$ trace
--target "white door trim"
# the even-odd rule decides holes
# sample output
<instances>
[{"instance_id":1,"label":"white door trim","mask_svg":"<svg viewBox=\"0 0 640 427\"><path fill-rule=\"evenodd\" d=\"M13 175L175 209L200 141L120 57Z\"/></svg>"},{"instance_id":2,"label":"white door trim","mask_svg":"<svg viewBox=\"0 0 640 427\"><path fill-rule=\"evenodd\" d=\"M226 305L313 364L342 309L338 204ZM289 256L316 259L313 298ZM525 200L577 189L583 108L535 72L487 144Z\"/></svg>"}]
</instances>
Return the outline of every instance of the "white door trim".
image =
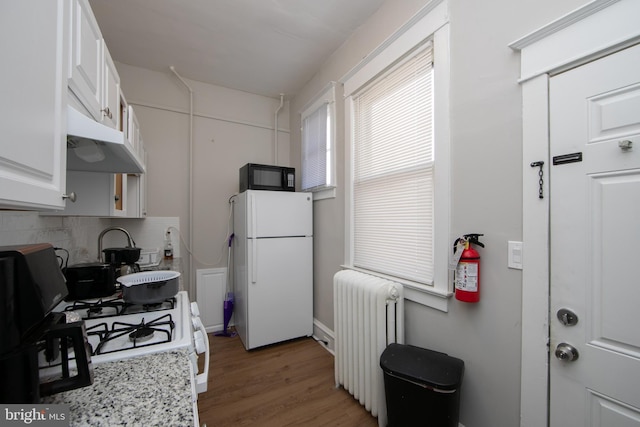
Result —
<instances>
[{"instance_id":1,"label":"white door trim","mask_svg":"<svg viewBox=\"0 0 640 427\"><path fill-rule=\"evenodd\" d=\"M549 145L548 90L549 76L588 62L640 42L640 27L637 23L637 18L640 14L640 3L636 0L595 0L510 44L511 48L521 53L521 71L520 82L522 86L523 108L523 240L524 244L522 306L521 407L521 427L547 426L548 422L548 390L549 292L549 195L548 180L544 180L542 200L538 197L539 181L538 168L531 168L530 163L544 160L543 172L545 177L549 176Z\"/></svg>"}]
</instances>

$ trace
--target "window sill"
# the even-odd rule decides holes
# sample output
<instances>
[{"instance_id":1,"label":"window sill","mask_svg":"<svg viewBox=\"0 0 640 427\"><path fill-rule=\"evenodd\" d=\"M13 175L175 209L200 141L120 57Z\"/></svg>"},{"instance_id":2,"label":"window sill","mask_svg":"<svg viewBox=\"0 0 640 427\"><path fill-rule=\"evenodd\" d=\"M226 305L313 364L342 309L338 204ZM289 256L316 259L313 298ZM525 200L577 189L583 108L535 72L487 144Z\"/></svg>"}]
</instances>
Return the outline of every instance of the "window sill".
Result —
<instances>
[{"instance_id":1,"label":"window sill","mask_svg":"<svg viewBox=\"0 0 640 427\"><path fill-rule=\"evenodd\" d=\"M448 312L448 304L450 299L453 294L449 292L444 293L434 289L427 289L403 283L404 289L404 296L406 300L410 300L419 304L445 312Z\"/></svg>"},{"instance_id":2,"label":"window sill","mask_svg":"<svg viewBox=\"0 0 640 427\"><path fill-rule=\"evenodd\" d=\"M313 197L313 201L334 198L336 197L336 187L331 187L333 188L329 188L312 192Z\"/></svg>"},{"instance_id":3,"label":"window sill","mask_svg":"<svg viewBox=\"0 0 640 427\"><path fill-rule=\"evenodd\" d=\"M450 298L454 295L450 292L443 292L437 289L429 288L409 281L403 280L367 270L346 265L342 265L342 269L350 269L394 281L403 285L404 299L412 301L425 306L445 312L448 312L448 306Z\"/></svg>"}]
</instances>

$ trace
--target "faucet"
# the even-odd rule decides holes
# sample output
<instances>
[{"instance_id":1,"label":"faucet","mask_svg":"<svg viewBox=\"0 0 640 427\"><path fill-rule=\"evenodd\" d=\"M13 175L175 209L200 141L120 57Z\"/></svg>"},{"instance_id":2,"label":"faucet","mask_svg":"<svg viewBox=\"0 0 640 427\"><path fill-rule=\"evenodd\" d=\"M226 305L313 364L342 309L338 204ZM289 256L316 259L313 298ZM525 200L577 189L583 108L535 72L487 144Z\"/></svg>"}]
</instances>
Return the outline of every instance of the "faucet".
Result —
<instances>
[{"instance_id":1,"label":"faucet","mask_svg":"<svg viewBox=\"0 0 640 427\"><path fill-rule=\"evenodd\" d=\"M103 237L106 233L110 231L117 230L122 232L126 235L128 242L127 247L136 247L135 243L129 232L125 229L121 227L108 227L102 231L99 235L98 240L98 259L100 262L104 262L103 258L102 249L102 241Z\"/></svg>"}]
</instances>

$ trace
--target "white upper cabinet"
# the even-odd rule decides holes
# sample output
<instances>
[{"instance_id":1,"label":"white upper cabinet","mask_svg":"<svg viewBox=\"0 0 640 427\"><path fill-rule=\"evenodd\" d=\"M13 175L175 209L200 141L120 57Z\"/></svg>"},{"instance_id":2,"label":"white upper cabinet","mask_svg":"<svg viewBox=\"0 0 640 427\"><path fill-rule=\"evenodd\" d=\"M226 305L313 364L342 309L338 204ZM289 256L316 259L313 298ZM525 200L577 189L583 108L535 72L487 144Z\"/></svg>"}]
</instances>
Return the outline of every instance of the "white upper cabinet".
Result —
<instances>
[{"instance_id":1,"label":"white upper cabinet","mask_svg":"<svg viewBox=\"0 0 640 427\"><path fill-rule=\"evenodd\" d=\"M86 216L109 217L122 217L127 215L127 174L114 174L94 172L68 171L67 176L67 184L69 191L73 191L77 198L75 203L68 203L64 211L50 212L43 212L42 215L65 216Z\"/></svg>"},{"instance_id":2,"label":"white upper cabinet","mask_svg":"<svg viewBox=\"0 0 640 427\"><path fill-rule=\"evenodd\" d=\"M97 121L102 121L102 97L103 91L102 87L103 53L103 39L97 22L88 4L80 0L73 0L71 8L71 45L69 75L69 88L89 114Z\"/></svg>"},{"instance_id":3,"label":"white upper cabinet","mask_svg":"<svg viewBox=\"0 0 640 427\"><path fill-rule=\"evenodd\" d=\"M0 69L0 80L4 83L0 101L0 127L2 131L0 138L0 207L26 209L61 209L66 204L63 198L66 176L66 130L68 34L68 2L63 0L4 1L0 18L0 50L4 64Z\"/></svg>"},{"instance_id":4,"label":"white upper cabinet","mask_svg":"<svg viewBox=\"0 0 640 427\"><path fill-rule=\"evenodd\" d=\"M83 200L104 197L105 207L95 215L126 216L128 174L145 173L145 159L141 144L137 121L128 117L131 111L122 94L119 75L103 39L88 0L33 0L5 2L0 13L0 48L5 66L0 67L3 91L0 101L0 209L26 209L57 212L63 215L79 209L79 204L70 209L66 194L75 192ZM96 181L88 178L90 173L105 173L93 188L82 184ZM84 175L66 175L68 171L83 171ZM138 217L139 209L132 214Z\"/></svg>"},{"instance_id":5,"label":"white upper cabinet","mask_svg":"<svg viewBox=\"0 0 640 427\"><path fill-rule=\"evenodd\" d=\"M69 170L67 174L67 189L76 195L76 203L68 203L63 211L42 213L45 215L62 216L84 216L141 218L146 217L146 175L139 173L106 173ZM146 154L140 132L138 120L132 106L127 105L125 98L120 94L117 108L113 111L119 116L118 120L119 126L126 136L126 141L139 158L146 163Z\"/></svg>"},{"instance_id":6,"label":"white upper cabinet","mask_svg":"<svg viewBox=\"0 0 640 427\"><path fill-rule=\"evenodd\" d=\"M68 84L69 90L68 132L69 136L67 169L79 171L117 173L144 173L144 159L140 157L128 139L126 116L126 103L121 92L120 78L91 8L88 0L71 0L70 31L71 35Z\"/></svg>"},{"instance_id":7,"label":"white upper cabinet","mask_svg":"<svg viewBox=\"0 0 640 427\"><path fill-rule=\"evenodd\" d=\"M113 61L103 40L104 75L102 89L103 87L102 106L101 112L102 114L102 122L106 125L118 130L123 131L123 125L121 121L120 108L121 93L120 88L120 79Z\"/></svg>"},{"instance_id":8,"label":"white upper cabinet","mask_svg":"<svg viewBox=\"0 0 640 427\"><path fill-rule=\"evenodd\" d=\"M72 104L90 115L93 119L114 129L122 130L120 120L119 110L120 96L120 79L89 4L87 0L73 0L71 16L71 37L69 77L68 85L72 95Z\"/></svg>"}]
</instances>

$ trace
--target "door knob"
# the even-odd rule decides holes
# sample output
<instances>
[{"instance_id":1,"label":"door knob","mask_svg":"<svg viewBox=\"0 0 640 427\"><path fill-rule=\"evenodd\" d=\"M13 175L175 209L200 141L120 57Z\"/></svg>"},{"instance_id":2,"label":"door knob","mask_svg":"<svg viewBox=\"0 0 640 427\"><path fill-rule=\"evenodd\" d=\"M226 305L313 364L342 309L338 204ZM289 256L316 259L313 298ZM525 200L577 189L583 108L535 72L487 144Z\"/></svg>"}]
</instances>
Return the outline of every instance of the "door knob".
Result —
<instances>
[{"instance_id":1,"label":"door knob","mask_svg":"<svg viewBox=\"0 0 640 427\"><path fill-rule=\"evenodd\" d=\"M559 360L567 362L573 362L579 358L579 354L576 348L566 343L560 343L557 347L555 351L555 355Z\"/></svg>"},{"instance_id":2,"label":"door knob","mask_svg":"<svg viewBox=\"0 0 640 427\"><path fill-rule=\"evenodd\" d=\"M618 143L619 148L623 151L628 151L632 149L632 146L633 142L629 140L622 140L618 141Z\"/></svg>"}]
</instances>

